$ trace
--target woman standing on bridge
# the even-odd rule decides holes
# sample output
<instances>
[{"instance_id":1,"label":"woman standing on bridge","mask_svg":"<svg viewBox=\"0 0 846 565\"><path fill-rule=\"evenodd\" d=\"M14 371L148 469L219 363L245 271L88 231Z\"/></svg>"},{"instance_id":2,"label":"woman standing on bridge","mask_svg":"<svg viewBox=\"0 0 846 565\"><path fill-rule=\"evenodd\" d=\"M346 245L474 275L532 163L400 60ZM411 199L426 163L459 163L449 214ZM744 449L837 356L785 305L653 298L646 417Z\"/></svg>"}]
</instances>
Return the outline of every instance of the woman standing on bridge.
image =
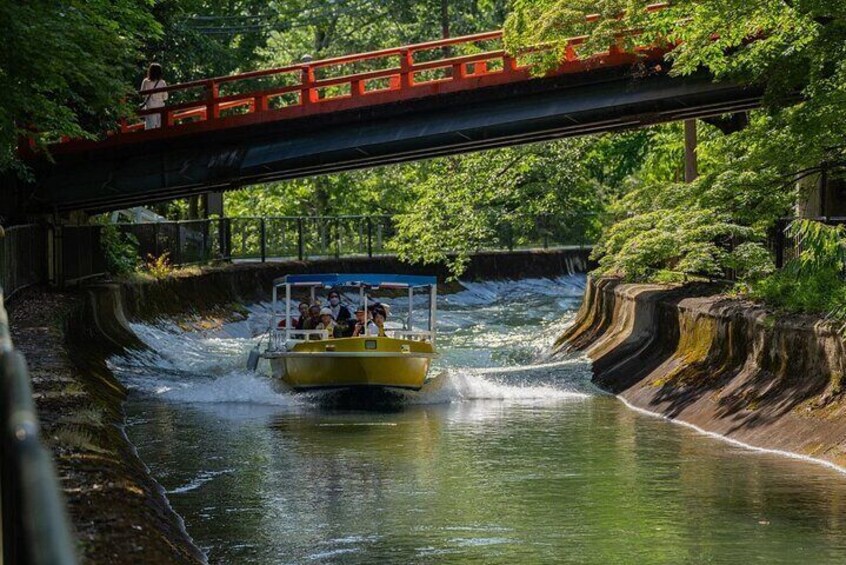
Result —
<instances>
[{"instance_id":1,"label":"woman standing on bridge","mask_svg":"<svg viewBox=\"0 0 846 565\"><path fill-rule=\"evenodd\" d=\"M162 78L162 68L160 64L156 63L151 63L148 69L147 76L142 82L140 89L142 93L149 90L153 90L166 87L167 83ZM150 110L163 107L168 97L168 92L151 93L144 96L141 110ZM144 117L146 130L161 128L161 114L149 114Z\"/></svg>"}]
</instances>

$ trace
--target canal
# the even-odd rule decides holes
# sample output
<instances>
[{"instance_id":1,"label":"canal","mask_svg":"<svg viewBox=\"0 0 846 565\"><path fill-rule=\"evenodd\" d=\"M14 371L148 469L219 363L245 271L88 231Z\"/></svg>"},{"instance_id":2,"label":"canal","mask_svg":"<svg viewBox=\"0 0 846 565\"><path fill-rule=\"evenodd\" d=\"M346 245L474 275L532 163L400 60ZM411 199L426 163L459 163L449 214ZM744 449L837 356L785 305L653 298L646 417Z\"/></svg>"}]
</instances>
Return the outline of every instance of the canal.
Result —
<instances>
[{"instance_id":1,"label":"canal","mask_svg":"<svg viewBox=\"0 0 846 565\"><path fill-rule=\"evenodd\" d=\"M427 563L431 562L712 563L843 563L846 556L846 476L815 464L745 449L630 409L591 385L589 363L579 358L551 361L543 355L579 306L585 282L584 276L557 279L473 284L440 300L441 358L426 389L384 401L379 410L355 410L337 392L297 397L276 392L267 378L243 371L245 355L268 320L267 305L255 305L248 319L209 332L182 332L176 325L134 326L151 351L109 360L114 372L131 389L127 433L187 526L187 530L212 563Z\"/></svg>"}]
</instances>

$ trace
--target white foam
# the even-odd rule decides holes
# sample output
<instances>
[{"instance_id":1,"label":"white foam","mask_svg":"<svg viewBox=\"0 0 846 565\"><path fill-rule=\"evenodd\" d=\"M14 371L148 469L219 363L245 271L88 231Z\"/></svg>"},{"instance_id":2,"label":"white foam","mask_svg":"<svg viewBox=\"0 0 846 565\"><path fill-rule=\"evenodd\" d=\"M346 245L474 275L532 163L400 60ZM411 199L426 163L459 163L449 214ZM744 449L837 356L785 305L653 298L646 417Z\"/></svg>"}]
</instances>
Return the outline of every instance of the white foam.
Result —
<instances>
[{"instance_id":1,"label":"white foam","mask_svg":"<svg viewBox=\"0 0 846 565\"><path fill-rule=\"evenodd\" d=\"M846 468L829 461L792 452L787 451L756 446L743 442L718 433L706 430L694 424L681 420L676 419L635 406L621 396L616 396L625 406L634 411L644 415L664 420L668 422L688 428L706 436L725 442L750 451L767 454L771 454L811 463L822 466L842 474L846 474Z\"/></svg>"},{"instance_id":2,"label":"white foam","mask_svg":"<svg viewBox=\"0 0 846 565\"><path fill-rule=\"evenodd\" d=\"M190 382L181 387L164 391L160 396L169 400L180 402L205 404L210 403L239 403L260 404L274 406L292 406L299 403L295 397L275 391L270 378L246 372L235 372L210 380Z\"/></svg>"},{"instance_id":3,"label":"white foam","mask_svg":"<svg viewBox=\"0 0 846 565\"><path fill-rule=\"evenodd\" d=\"M447 371L429 380L419 392L405 392L408 404L447 404L475 400L528 401L548 403L587 398L590 395L570 390L564 390L551 385L542 385L525 383L508 384L465 371Z\"/></svg>"}]
</instances>

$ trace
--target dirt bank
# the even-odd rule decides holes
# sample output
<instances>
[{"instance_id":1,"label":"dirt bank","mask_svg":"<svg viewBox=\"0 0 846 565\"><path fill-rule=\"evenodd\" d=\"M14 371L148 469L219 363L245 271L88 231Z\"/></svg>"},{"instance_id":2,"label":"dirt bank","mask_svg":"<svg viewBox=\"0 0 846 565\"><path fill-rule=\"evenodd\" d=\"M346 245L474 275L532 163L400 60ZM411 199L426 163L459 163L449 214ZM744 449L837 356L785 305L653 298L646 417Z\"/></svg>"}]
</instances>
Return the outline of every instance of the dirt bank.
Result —
<instances>
[{"instance_id":1,"label":"dirt bank","mask_svg":"<svg viewBox=\"0 0 846 565\"><path fill-rule=\"evenodd\" d=\"M109 353L125 346L138 345L137 340L116 327L100 329L93 319L116 319L112 317L93 316L94 303L89 294L69 294L31 290L22 292L9 306L10 322L14 344L27 358L45 442L52 451L78 544L81 561L93 563L197 563L205 559L184 531L181 520L170 508L158 484L152 479L123 432L124 413L121 407L127 393L107 369L103 361ZM108 305L114 299L105 296L98 303Z\"/></svg>"},{"instance_id":2,"label":"dirt bank","mask_svg":"<svg viewBox=\"0 0 846 565\"><path fill-rule=\"evenodd\" d=\"M635 406L753 446L811 456L846 468L846 405L842 391L846 356L843 340L831 326L811 316L781 316L757 305L720 294L720 288L701 285L677 288L649 285L627 285L613 279L590 280L584 302L574 324L556 343L557 351L582 350L593 360L594 382Z\"/></svg>"}]
</instances>

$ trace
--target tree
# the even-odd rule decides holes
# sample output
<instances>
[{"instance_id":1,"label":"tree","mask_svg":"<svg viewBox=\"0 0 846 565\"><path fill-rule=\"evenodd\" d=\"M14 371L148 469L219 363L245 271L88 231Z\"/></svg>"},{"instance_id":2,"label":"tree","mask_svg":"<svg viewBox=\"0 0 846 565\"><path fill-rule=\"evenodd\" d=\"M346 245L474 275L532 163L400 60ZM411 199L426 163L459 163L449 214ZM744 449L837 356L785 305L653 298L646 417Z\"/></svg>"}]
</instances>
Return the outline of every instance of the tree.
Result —
<instances>
[{"instance_id":1,"label":"tree","mask_svg":"<svg viewBox=\"0 0 846 565\"><path fill-rule=\"evenodd\" d=\"M149 11L152 2L135 0L68 0L57 2L33 1L0 1L0 27L3 31L3 40L0 44L0 148L0 172L15 168L22 175L25 170L15 151L20 139L42 149L49 143L64 136L76 138L94 138L113 128L119 117L129 109L121 101L132 92L131 78L140 59L140 47L145 37L154 37L161 31Z\"/></svg>"},{"instance_id":2,"label":"tree","mask_svg":"<svg viewBox=\"0 0 846 565\"><path fill-rule=\"evenodd\" d=\"M765 91L765 110L754 114L749 127L726 137L707 127L700 157L704 157L702 178L690 185L678 184L680 136L665 127L658 129L641 170L630 179L631 190L615 207L617 222L609 227L597 252L604 271L647 280L666 270L717 275L730 268L740 268L750 282L768 271L761 263L770 261L762 243L777 217L787 214L794 199L793 180L823 166L837 171L846 161L846 5L818 0L716 0L707 2L680 0L653 14L646 10L647 2L628 0L589 1L518 0L506 26L506 41L512 52L543 43L550 47L534 61L540 74L559 61L569 36L588 34L581 53L604 51L621 37L624 49L639 44L665 44L674 46L667 57L673 75L686 75L706 69L718 80L731 79L762 86ZM602 17L596 22L587 22L586 15L599 11ZM666 246L669 240L688 242L684 245ZM634 29L643 31L640 35L622 33Z\"/></svg>"}]
</instances>

